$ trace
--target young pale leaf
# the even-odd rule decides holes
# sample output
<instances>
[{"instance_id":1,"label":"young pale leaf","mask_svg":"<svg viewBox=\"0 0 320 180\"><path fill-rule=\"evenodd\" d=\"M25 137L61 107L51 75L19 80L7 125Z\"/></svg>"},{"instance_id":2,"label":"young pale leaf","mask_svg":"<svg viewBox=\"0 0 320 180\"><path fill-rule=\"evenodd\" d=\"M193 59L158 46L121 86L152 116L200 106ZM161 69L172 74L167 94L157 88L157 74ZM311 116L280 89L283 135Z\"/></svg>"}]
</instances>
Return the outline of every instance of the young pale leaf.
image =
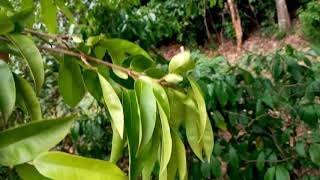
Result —
<instances>
[{"instance_id":1,"label":"young pale leaf","mask_svg":"<svg viewBox=\"0 0 320 180\"><path fill-rule=\"evenodd\" d=\"M193 61L191 60L191 56L190 51L183 51L185 52L181 52L173 57L170 62L169 65L169 72L171 73L175 73L179 74L185 72L193 67Z\"/></svg>"},{"instance_id":2,"label":"young pale leaf","mask_svg":"<svg viewBox=\"0 0 320 180\"><path fill-rule=\"evenodd\" d=\"M185 106L182 101L180 97L177 95L176 94L175 90L168 89L167 95L168 95L170 106L170 116L171 118L169 120L170 126L171 128L180 129L178 128L182 125L181 124L185 119Z\"/></svg>"},{"instance_id":3,"label":"young pale leaf","mask_svg":"<svg viewBox=\"0 0 320 180\"><path fill-rule=\"evenodd\" d=\"M71 23L74 23L74 20L72 12L71 12L67 6L66 6L64 1L62 0L55 0L55 2L59 8L63 13L69 20Z\"/></svg>"},{"instance_id":4,"label":"young pale leaf","mask_svg":"<svg viewBox=\"0 0 320 180\"><path fill-rule=\"evenodd\" d=\"M261 171L264 169L265 163L265 154L262 150L262 152L260 152L258 156L256 165L258 170Z\"/></svg>"},{"instance_id":5,"label":"young pale leaf","mask_svg":"<svg viewBox=\"0 0 320 180\"><path fill-rule=\"evenodd\" d=\"M200 135L199 140L201 140L204 134L206 126L206 124L208 117L206 109L205 101L202 95L201 89L200 88L198 84L192 79L194 78L188 77L189 82L190 82L195 99L197 103L197 107L199 112L200 119L199 124L200 122Z\"/></svg>"},{"instance_id":6,"label":"young pale leaf","mask_svg":"<svg viewBox=\"0 0 320 180\"><path fill-rule=\"evenodd\" d=\"M178 169L178 165L177 154L178 156L174 142L174 140L173 138L172 151L171 155L170 160L167 167L167 180L175 180L176 178L177 173Z\"/></svg>"},{"instance_id":7,"label":"young pale leaf","mask_svg":"<svg viewBox=\"0 0 320 180\"><path fill-rule=\"evenodd\" d=\"M0 165L10 166L24 163L29 161L33 159L41 153L48 150L53 147L66 136L73 122L73 116L69 117L53 120L40 121L27 124L11 129L6 130L0 133Z\"/></svg>"},{"instance_id":8,"label":"young pale leaf","mask_svg":"<svg viewBox=\"0 0 320 180\"><path fill-rule=\"evenodd\" d=\"M142 131L142 140L141 145L143 146L147 144L150 140L153 134L154 129L156 121L156 109L157 111L156 103L156 99L153 93L153 90L151 85L141 80L137 80L134 85L135 87L135 91L138 99L140 110L141 117Z\"/></svg>"},{"instance_id":9,"label":"young pale leaf","mask_svg":"<svg viewBox=\"0 0 320 180\"><path fill-rule=\"evenodd\" d=\"M9 67L4 61L0 59L0 85L0 110L4 119L8 119L13 111L16 99L16 91L14 79L11 71Z\"/></svg>"},{"instance_id":10,"label":"young pale leaf","mask_svg":"<svg viewBox=\"0 0 320 180\"><path fill-rule=\"evenodd\" d=\"M60 152L45 152L40 155L34 160L34 164L37 170L43 175L51 179L68 180L90 179L109 180L111 179L124 180L128 179L124 173L115 164L105 161L95 159L87 158Z\"/></svg>"},{"instance_id":11,"label":"young pale leaf","mask_svg":"<svg viewBox=\"0 0 320 180\"><path fill-rule=\"evenodd\" d=\"M8 34L7 37L19 50L21 55L25 60L27 63L32 75L35 85L37 91L38 93L44 81L44 72L43 61L40 53L33 41L28 37L23 35L17 34Z\"/></svg>"},{"instance_id":12,"label":"young pale leaf","mask_svg":"<svg viewBox=\"0 0 320 180\"><path fill-rule=\"evenodd\" d=\"M320 165L320 153L319 155L320 144L311 144L309 148L309 153L311 161L317 165Z\"/></svg>"},{"instance_id":13,"label":"young pale leaf","mask_svg":"<svg viewBox=\"0 0 320 180\"><path fill-rule=\"evenodd\" d=\"M0 10L0 35L3 34L8 33L14 30L14 25L7 16L6 13Z\"/></svg>"},{"instance_id":14,"label":"young pale leaf","mask_svg":"<svg viewBox=\"0 0 320 180\"><path fill-rule=\"evenodd\" d=\"M166 92L162 86L155 82L152 83L154 96L156 97L157 103L159 103L161 107L162 107L165 114L168 120L169 118L170 120L170 106L168 97L166 93Z\"/></svg>"},{"instance_id":15,"label":"young pale leaf","mask_svg":"<svg viewBox=\"0 0 320 180\"><path fill-rule=\"evenodd\" d=\"M64 100L69 106L74 107L81 101L84 96L86 92L80 68L78 64L75 59L69 56L65 56L65 57L62 63L60 64L58 81L59 87L60 92Z\"/></svg>"},{"instance_id":16,"label":"young pale leaf","mask_svg":"<svg viewBox=\"0 0 320 180\"><path fill-rule=\"evenodd\" d=\"M114 90L110 84L102 75L98 74L99 79L102 90L103 96L104 101L110 113L113 123L115 126L121 138L123 138L124 130L124 118L123 109L119 98Z\"/></svg>"},{"instance_id":17,"label":"young pale leaf","mask_svg":"<svg viewBox=\"0 0 320 180\"><path fill-rule=\"evenodd\" d=\"M125 140L121 138L119 134L118 133L118 132L114 126L113 124L112 127L113 132L112 141L112 146L110 158L110 162L114 163L115 165L120 158L121 158L123 149L124 148Z\"/></svg>"},{"instance_id":18,"label":"young pale leaf","mask_svg":"<svg viewBox=\"0 0 320 180\"><path fill-rule=\"evenodd\" d=\"M177 84L183 81L183 77L179 75L171 73L169 74L168 74L161 79L165 80L167 82L175 84Z\"/></svg>"},{"instance_id":19,"label":"young pale leaf","mask_svg":"<svg viewBox=\"0 0 320 180\"><path fill-rule=\"evenodd\" d=\"M145 51L140 47L134 43L130 42L126 40L118 39L104 39L100 41L99 45L106 48L110 55L112 59L112 62L117 65L122 65L122 64L127 57L127 55L133 56L136 55L141 55L150 60L153 61L146 51ZM115 70L114 69L115 74L121 78L126 79L128 78L128 75L122 72Z\"/></svg>"},{"instance_id":20,"label":"young pale leaf","mask_svg":"<svg viewBox=\"0 0 320 180\"><path fill-rule=\"evenodd\" d=\"M267 170L267 171L264 176L264 180L274 180L276 168L275 166L271 167Z\"/></svg>"},{"instance_id":21,"label":"young pale leaf","mask_svg":"<svg viewBox=\"0 0 320 180\"><path fill-rule=\"evenodd\" d=\"M160 176L164 175L165 172L171 156L172 148L172 141L171 137L170 128L168 121L168 118L162 107L160 103L158 103L158 108L160 116L162 131L162 141L161 148L160 167Z\"/></svg>"},{"instance_id":22,"label":"young pale leaf","mask_svg":"<svg viewBox=\"0 0 320 180\"><path fill-rule=\"evenodd\" d=\"M35 167L29 164L23 164L21 165L15 166L16 171L20 177L24 180L49 180L49 179L39 173L35 168Z\"/></svg>"},{"instance_id":23,"label":"young pale leaf","mask_svg":"<svg viewBox=\"0 0 320 180\"><path fill-rule=\"evenodd\" d=\"M47 28L50 33L56 33L57 27L57 15L56 17L57 8L54 3L53 0L40 0L41 12L41 17Z\"/></svg>"},{"instance_id":24,"label":"young pale leaf","mask_svg":"<svg viewBox=\"0 0 320 180\"><path fill-rule=\"evenodd\" d=\"M284 167L280 165L281 166L277 166L276 168L275 177L276 175L276 180L290 180L290 176L288 170Z\"/></svg>"},{"instance_id":25,"label":"young pale leaf","mask_svg":"<svg viewBox=\"0 0 320 180\"><path fill-rule=\"evenodd\" d=\"M200 137L200 133L198 125L196 122L199 118L199 115L194 103L194 105L192 106L186 106L185 124L186 128L186 134L188 142L192 150L195 154L200 160L204 160L203 159L202 155L203 141L201 141L199 142Z\"/></svg>"},{"instance_id":26,"label":"young pale leaf","mask_svg":"<svg viewBox=\"0 0 320 180\"><path fill-rule=\"evenodd\" d=\"M203 146L204 152L207 158L207 161L210 162L211 156L213 151L214 143L214 137L212 129L211 123L209 119L209 117L206 124L205 134L204 132L203 141Z\"/></svg>"},{"instance_id":27,"label":"young pale leaf","mask_svg":"<svg viewBox=\"0 0 320 180\"><path fill-rule=\"evenodd\" d=\"M22 99L26 108L26 109L31 117L32 122L33 121L42 120L42 116L40 104L36 96L36 94L33 90L31 86L26 80L21 77L17 75L13 78L15 78L15 83L17 91L17 94L21 95Z\"/></svg>"},{"instance_id":28,"label":"young pale leaf","mask_svg":"<svg viewBox=\"0 0 320 180\"><path fill-rule=\"evenodd\" d=\"M187 169L186 154L185 147L182 141L179 136L175 133L173 133L173 145L174 143L177 159L177 164L178 162L177 168L178 166L179 179L183 180L184 179L186 178L187 174Z\"/></svg>"}]
</instances>

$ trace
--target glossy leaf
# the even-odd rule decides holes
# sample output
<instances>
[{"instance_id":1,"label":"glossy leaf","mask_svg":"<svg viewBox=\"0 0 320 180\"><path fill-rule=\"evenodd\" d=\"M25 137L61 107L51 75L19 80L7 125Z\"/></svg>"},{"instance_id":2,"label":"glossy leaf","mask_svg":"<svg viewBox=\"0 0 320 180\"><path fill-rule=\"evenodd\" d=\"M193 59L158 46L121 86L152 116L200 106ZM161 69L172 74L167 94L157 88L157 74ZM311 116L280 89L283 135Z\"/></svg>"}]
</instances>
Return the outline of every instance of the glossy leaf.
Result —
<instances>
[{"instance_id":1,"label":"glossy leaf","mask_svg":"<svg viewBox=\"0 0 320 180\"><path fill-rule=\"evenodd\" d=\"M97 73L93 71L87 70L85 70L83 74L84 83L86 88L91 95L98 101L100 101L101 100L103 96L101 87L99 82L99 78Z\"/></svg>"},{"instance_id":2,"label":"glossy leaf","mask_svg":"<svg viewBox=\"0 0 320 180\"><path fill-rule=\"evenodd\" d=\"M14 79L10 69L8 65L4 61L0 59L0 85L0 110L4 119L8 119L13 111L16 99L16 91Z\"/></svg>"},{"instance_id":3,"label":"glossy leaf","mask_svg":"<svg viewBox=\"0 0 320 180\"><path fill-rule=\"evenodd\" d=\"M58 81L59 89L60 92L64 100L69 106L74 107L81 101L84 96L86 92L81 72L80 68L78 64L74 58L67 56L66 55L62 63L60 64Z\"/></svg>"},{"instance_id":4,"label":"glossy leaf","mask_svg":"<svg viewBox=\"0 0 320 180\"><path fill-rule=\"evenodd\" d=\"M165 172L171 156L172 148L172 141L171 137L170 128L168 121L168 118L166 114L163 109L164 109L160 103L158 101L158 108L160 116L162 132L161 154L160 159L160 175L158 176L162 176Z\"/></svg>"},{"instance_id":5,"label":"glossy leaf","mask_svg":"<svg viewBox=\"0 0 320 180\"><path fill-rule=\"evenodd\" d=\"M123 149L124 148L125 140L121 138L119 134L118 133L118 132L114 126L113 124L112 129L113 130L112 137L112 146L110 158L110 162L114 163L114 164L118 163L116 162L121 158Z\"/></svg>"},{"instance_id":6,"label":"glossy leaf","mask_svg":"<svg viewBox=\"0 0 320 180\"><path fill-rule=\"evenodd\" d=\"M15 166L15 168L19 176L20 177L24 180L49 180L49 179L42 175L37 171L33 165L27 164L23 164L21 165Z\"/></svg>"},{"instance_id":7,"label":"glossy leaf","mask_svg":"<svg viewBox=\"0 0 320 180\"><path fill-rule=\"evenodd\" d=\"M116 179L123 180L128 179L122 171L115 164L105 161L94 159L86 158L78 156L60 152L46 152L37 157L34 161L34 164L37 170L42 174L52 179L67 180L93 179L108 180L112 179Z\"/></svg>"},{"instance_id":8,"label":"glossy leaf","mask_svg":"<svg viewBox=\"0 0 320 180\"><path fill-rule=\"evenodd\" d=\"M19 49L21 55L25 60L27 63L32 75L35 85L37 91L38 93L44 81L44 72L43 61L40 53L33 41L28 37L23 35L15 34L9 34L11 35L7 35L8 39Z\"/></svg>"},{"instance_id":9,"label":"glossy leaf","mask_svg":"<svg viewBox=\"0 0 320 180\"><path fill-rule=\"evenodd\" d=\"M123 138L124 130L124 120L123 109L119 98L114 90L108 81L100 74L98 74L99 79L102 90L103 96L104 101L110 113L113 123L115 126L121 138Z\"/></svg>"},{"instance_id":10,"label":"glossy leaf","mask_svg":"<svg viewBox=\"0 0 320 180\"><path fill-rule=\"evenodd\" d=\"M281 166L277 166L276 169L276 170L275 177L276 175L276 180L290 180L290 176L288 170L284 167L280 165Z\"/></svg>"},{"instance_id":11,"label":"glossy leaf","mask_svg":"<svg viewBox=\"0 0 320 180\"><path fill-rule=\"evenodd\" d=\"M145 51L140 47L134 43L130 42L126 40L118 39L105 39L100 41L99 45L106 48L112 59L112 62L117 65L122 65L122 64L127 57L127 55L133 56L134 55L141 55L150 60L153 61L146 51ZM114 69L115 74L121 78L126 79L128 78L128 75L122 72L115 70Z\"/></svg>"},{"instance_id":12,"label":"glossy leaf","mask_svg":"<svg viewBox=\"0 0 320 180\"><path fill-rule=\"evenodd\" d=\"M0 165L10 166L24 163L30 161L43 152L48 150L53 147L66 136L73 122L73 117L60 118L62 119L40 121L27 124L14 128L6 130L0 133Z\"/></svg>"},{"instance_id":13,"label":"glossy leaf","mask_svg":"<svg viewBox=\"0 0 320 180\"><path fill-rule=\"evenodd\" d=\"M275 166L271 167L267 170L267 171L264 176L264 180L274 180L276 168Z\"/></svg>"},{"instance_id":14,"label":"glossy leaf","mask_svg":"<svg viewBox=\"0 0 320 180\"><path fill-rule=\"evenodd\" d=\"M153 93L153 90L151 85L141 80L137 80L135 83L135 91L138 99L141 117L142 131L142 140L141 144L142 146L148 143L150 140L153 134L156 121L156 114L157 108L156 103L156 99Z\"/></svg>"},{"instance_id":15,"label":"glossy leaf","mask_svg":"<svg viewBox=\"0 0 320 180\"><path fill-rule=\"evenodd\" d=\"M211 124L210 120L208 118L206 125L205 134L204 132L203 141L203 146L204 152L207 158L207 161L210 162L211 156L213 151L214 143L214 137Z\"/></svg>"},{"instance_id":16,"label":"glossy leaf","mask_svg":"<svg viewBox=\"0 0 320 180\"><path fill-rule=\"evenodd\" d=\"M169 72L172 73L177 73L177 74L185 72L193 67L193 61L191 60L191 56L190 51L183 51L185 52L181 52L173 57L170 62L169 65Z\"/></svg>"},{"instance_id":17,"label":"glossy leaf","mask_svg":"<svg viewBox=\"0 0 320 180\"><path fill-rule=\"evenodd\" d=\"M319 155L320 144L311 144L309 148L309 152L310 158L312 162L318 165L320 165L320 153Z\"/></svg>"},{"instance_id":18,"label":"glossy leaf","mask_svg":"<svg viewBox=\"0 0 320 180\"><path fill-rule=\"evenodd\" d=\"M40 0L41 10L41 17L47 28L50 33L56 33L57 27L57 18L56 11L57 13L57 8L54 3L53 0Z\"/></svg>"},{"instance_id":19,"label":"glossy leaf","mask_svg":"<svg viewBox=\"0 0 320 180\"><path fill-rule=\"evenodd\" d=\"M187 175L187 167L186 152L185 147L182 141L178 135L174 133L172 133L173 135L173 145L174 143L177 159L177 164L178 162L177 168L178 166L179 179L185 179Z\"/></svg>"},{"instance_id":20,"label":"glossy leaf","mask_svg":"<svg viewBox=\"0 0 320 180\"><path fill-rule=\"evenodd\" d=\"M195 154L200 160L203 160L202 154L203 146L203 141L201 141L199 142L200 137L200 133L198 125L196 122L199 117L198 111L196 110L195 103L194 106L187 106L186 109L185 121L186 133L187 139L190 146L192 150Z\"/></svg>"},{"instance_id":21,"label":"glossy leaf","mask_svg":"<svg viewBox=\"0 0 320 180\"><path fill-rule=\"evenodd\" d=\"M197 103L197 107L199 112L200 119L199 124L200 122L200 137L199 141L202 138L205 131L207 119L208 119L206 108L205 101L202 94L201 90L198 84L190 77L188 77L188 79L191 85L194 95L195 99Z\"/></svg>"},{"instance_id":22,"label":"glossy leaf","mask_svg":"<svg viewBox=\"0 0 320 180\"><path fill-rule=\"evenodd\" d=\"M21 95L21 96L23 103L24 104L27 111L31 117L31 120L35 121L40 120L42 120L42 116L40 104L36 95L36 94L31 86L26 80L19 76L15 76L15 82L16 88L18 92L17 94Z\"/></svg>"},{"instance_id":23,"label":"glossy leaf","mask_svg":"<svg viewBox=\"0 0 320 180\"><path fill-rule=\"evenodd\" d=\"M6 12L4 12L0 10L0 35L3 34L10 32L13 30L14 30L14 25L10 20L5 13Z\"/></svg>"}]
</instances>

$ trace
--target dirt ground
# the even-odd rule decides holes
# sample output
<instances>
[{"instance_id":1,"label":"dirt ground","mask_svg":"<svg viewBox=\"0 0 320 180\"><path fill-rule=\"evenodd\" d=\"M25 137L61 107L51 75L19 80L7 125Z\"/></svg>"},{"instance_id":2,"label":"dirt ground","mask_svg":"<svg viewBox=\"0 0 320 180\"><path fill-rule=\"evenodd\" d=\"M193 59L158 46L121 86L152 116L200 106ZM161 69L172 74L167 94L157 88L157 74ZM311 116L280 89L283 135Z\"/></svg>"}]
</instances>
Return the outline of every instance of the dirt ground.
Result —
<instances>
[{"instance_id":1,"label":"dirt ground","mask_svg":"<svg viewBox=\"0 0 320 180\"><path fill-rule=\"evenodd\" d=\"M252 52L260 54L266 54L274 52L278 49L288 44L289 44L296 49L300 51L304 51L305 52L309 50L309 44L302 36L299 26L300 26L298 22L294 20L293 27L293 32L292 32L282 39L278 41L274 35L271 37L262 37L258 30L250 34L248 38L243 41L242 49L238 51L235 43L231 41L224 41L215 49L204 47L199 47L200 50L210 58L220 55L224 56L231 64L236 64L243 55L248 52ZM179 52L182 45L176 43L172 43L174 44L167 45L160 48L161 54L167 59L169 59Z\"/></svg>"}]
</instances>

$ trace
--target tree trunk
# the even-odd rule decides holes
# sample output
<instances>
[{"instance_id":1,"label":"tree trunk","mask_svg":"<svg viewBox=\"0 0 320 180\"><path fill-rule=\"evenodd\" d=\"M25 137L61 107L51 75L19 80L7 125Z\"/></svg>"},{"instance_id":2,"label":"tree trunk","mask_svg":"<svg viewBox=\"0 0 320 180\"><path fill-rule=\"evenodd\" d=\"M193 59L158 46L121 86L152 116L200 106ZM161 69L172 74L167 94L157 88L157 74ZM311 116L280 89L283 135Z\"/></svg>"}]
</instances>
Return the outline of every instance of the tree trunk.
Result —
<instances>
[{"instance_id":1,"label":"tree trunk","mask_svg":"<svg viewBox=\"0 0 320 180\"><path fill-rule=\"evenodd\" d=\"M237 42L237 49L240 50L242 45L242 41L243 33L241 25L241 20L239 14L239 13L236 6L234 5L233 0L227 0L227 1L230 11L232 19L232 22L235 30Z\"/></svg>"},{"instance_id":2,"label":"tree trunk","mask_svg":"<svg viewBox=\"0 0 320 180\"><path fill-rule=\"evenodd\" d=\"M278 24L280 31L286 32L290 29L291 25L291 22L287 7L286 0L276 0L277 15L278 19Z\"/></svg>"}]
</instances>

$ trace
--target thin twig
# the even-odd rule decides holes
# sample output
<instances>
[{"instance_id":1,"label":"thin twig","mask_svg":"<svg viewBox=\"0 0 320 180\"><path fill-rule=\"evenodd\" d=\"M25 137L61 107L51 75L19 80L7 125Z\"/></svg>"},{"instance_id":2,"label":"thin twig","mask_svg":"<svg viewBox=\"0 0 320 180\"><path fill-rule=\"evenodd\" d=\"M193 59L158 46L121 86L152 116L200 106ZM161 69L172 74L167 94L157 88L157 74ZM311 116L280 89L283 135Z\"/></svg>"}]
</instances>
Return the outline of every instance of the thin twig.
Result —
<instances>
[{"instance_id":1,"label":"thin twig","mask_svg":"<svg viewBox=\"0 0 320 180\"><path fill-rule=\"evenodd\" d=\"M271 163L278 163L287 161L293 159L292 157L287 157L289 158L285 158L280 160L265 160L262 162ZM245 163L247 164L251 163L255 163L258 161L256 160L246 160Z\"/></svg>"}]
</instances>

